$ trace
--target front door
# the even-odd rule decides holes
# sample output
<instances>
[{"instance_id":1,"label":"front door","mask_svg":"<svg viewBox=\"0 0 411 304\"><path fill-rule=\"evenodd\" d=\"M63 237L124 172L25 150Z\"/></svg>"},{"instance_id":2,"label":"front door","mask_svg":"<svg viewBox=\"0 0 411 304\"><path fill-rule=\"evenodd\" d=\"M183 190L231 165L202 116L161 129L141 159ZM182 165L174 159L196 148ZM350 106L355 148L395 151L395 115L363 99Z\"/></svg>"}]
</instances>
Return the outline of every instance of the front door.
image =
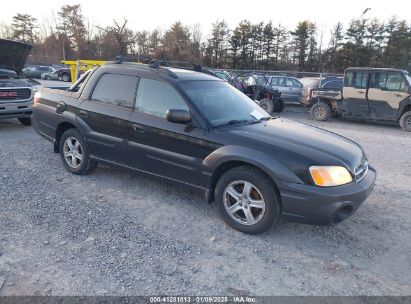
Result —
<instances>
[{"instance_id":1,"label":"front door","mask_svg":"<svg viewBox=\"0 0 411 304\"><path fill-rule=\"evenodd\" d=\"M168 109L180 109L189 110L185 101L179 93L170 85L161 81L141 77L136 99L135 109L130 118L128 152L128 160L130 165L138 169L183 182L194 185L201 185L201 168L204 155L204 140L205 130L199 127L195 120L187 124L172 123L166 120L166 114Z\"/></svg>"},{"instance_id":2,"label":"front door","mask_svg":"<svg viewBox=\"0 0 411 304\"><path fill-rule=\"evenodd\" d=\"M368 72L356 71L350 71L346 73L345 82L343 92L344 101L349 110L349 114L354 117L365 118L370 113L370 109L367 97L367 93L368 81L369 76Z\"/></svg>"},{"instance_id":3,"label":"front door","mask_svg":"<svg viewBox=\"0 0 411 304\"><path fill-rule=\"evenodd\" d=\"M299 101L299 100L301 96L302 85L296 80L291 78L286 78L285 81L286 88L285 89L289 101Z\"/></svg>"},{"instance_id":4,"label":"front door","mask_svg":"<svg viewBox=\"0 0 411 304\"><path fill-rule=\"evenodd\" d=\"M368 97L370 104L370 106L377 119L388 120L392 120L396 119L401 101L409 97L409 87L404 77L400 72L376 72L371 76L370 89L369 87Z\"/></svg>"},{"instance_id":5,"label":"front door","mask_svg":"<svg viewBox=\"0 0 411 304\"><path fill-rule=\"evenodd\" d=\"M125 163L128 136L129 120L133 107L138 78L134 76L114 74L103 74L99 79L92 93L90 98L81 103L81 109L79 115L79 123L83 125L87 141L93 155L99 158L110 160L121 164Z\"/></svg>"}]
</instances>

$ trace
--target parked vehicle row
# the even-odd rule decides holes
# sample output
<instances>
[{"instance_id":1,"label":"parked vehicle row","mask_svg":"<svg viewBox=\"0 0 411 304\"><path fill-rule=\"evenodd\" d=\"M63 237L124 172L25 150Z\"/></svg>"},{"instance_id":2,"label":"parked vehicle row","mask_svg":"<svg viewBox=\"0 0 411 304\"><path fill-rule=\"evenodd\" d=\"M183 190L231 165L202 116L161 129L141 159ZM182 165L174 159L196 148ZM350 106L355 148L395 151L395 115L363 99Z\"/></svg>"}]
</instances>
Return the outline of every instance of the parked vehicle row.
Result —
<instances>
[{"instance_id":1,"label":"parked vehicle row","mask_svg":"<svg viewBox=\"0 0 411 304\"><path fill-rule=\"evenodd\" d=\"M278 113L283 111L284 107L284 103L280 91L276 89L271 86L269 80L263 75L254 75L254 74L245 72L239 74L235 77L231 77L228 82L242 92L248 96L262 107L266 111L270 114L274 112Z\"/></svg>"},{"instance_id":2,"label":"parked vehicle row","mask_svg":"<svg viewBox=\"0 0 411 304\"><path fill-rule=\"evenodd\" d=\"M249 85L266 85L271 87L281 93L281 99L285 102L296 103L300 103L304 105L308 105L311 102L312 98L311 94L313 89L322 88L334 88L332 89L342 88L343 77L328 76L323 78L317 77L310 77L298 78L286 75L269 75L262 73L257 74L255 73L247 73L250 75L245 79L242 80ZM213 70L216 76L222 79L231 82L245 73L237 72L234 74L230 74L229 72L221 70Z\"/></svg>"},{"instance_id":3,"label":"parked vehicle row","mask_svg":"<svg viewBox=\"0 0 411 304\"><path fill-rule=\"evenodd\" d=\"M34 78L48 80L58 80L66 82L70 82L71 80L71 76L70 69L68 68L60 68L56 69L52 67L48 66L29 66L31 67L27 67L22 70L23 75L27 78Z\"/></svg>"},{"instance_id":4,"label":"parked vehicle row","mask_svg":"<svg viewBox=\"0 0 411 304\"><path fill-rule=\"evenodd\" d=\"M246 233L261 233L284 218L295 221L316 224L336 224L350 216L368 196L373 188L377 172L368 164L365 152L359 145L345 138L318 128L271 116L253 101L230 84L213 76L198 72L160 66L156 63L149 65L119 62L109 63L85 73L67 92L44 88L37 93L34 99L33 125L38 133L53 144L54 152L59 153L65 169L75 174L87 174L99 163L116 165L160 177L203 193L209 202L214 202L221 217L229 226Z\"/></svg>"},{"instance_id":5,"label":"parked vehicle row","mask_svg":"<svg viewBox=\"0 0 411 304\"><path fill-rule=\"evenodd\" d=\"M46 80L58 80L66 82L71 82L71 76L70 69L68 68L60 68L53 71L54 72L49 72L41 74L40 78Z\"/></svg>"},{"instance_id":6,"label":"parked vehicle row","mask_svg":"<svg viewBox=\"0 0 411 304\"><path fill-rule=\"evenodd\" d=\"M367 68L350 68L345 71L343 89L321 88L312 91L311 113L312 119L325 121L332 115L353 119L366 121L398 123L404 131L411 132L411 75L406 71L395 69Z\"/></svg>"}]
</instances>

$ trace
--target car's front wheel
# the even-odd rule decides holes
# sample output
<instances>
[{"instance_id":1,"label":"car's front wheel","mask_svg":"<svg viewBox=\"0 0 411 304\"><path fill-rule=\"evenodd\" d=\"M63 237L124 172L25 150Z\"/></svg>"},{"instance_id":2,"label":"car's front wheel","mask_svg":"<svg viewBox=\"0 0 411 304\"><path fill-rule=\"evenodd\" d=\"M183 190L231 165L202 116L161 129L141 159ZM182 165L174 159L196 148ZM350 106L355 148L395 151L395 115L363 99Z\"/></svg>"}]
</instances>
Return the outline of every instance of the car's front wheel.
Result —
<instances>
[{"instance_id":1,"label":"car's front wheel","mask_svg":"<svg viewBox=\"0 0 411 304\"><path fill-rule=\"evenodd\" d=\"M89 155L90 155L88 147L82 135L75 129L68 129L62 136L60 140L59 150L60 154L63 164L68 171L74 174L81 175L89 173L93 169L96 167L96 163L90 160Z\"/></svg>"},{"instance_id":2,"label":"car's front wheel","mask_svg":"<svg viewBox=\"0 0 411 304\"><path fill-rule=\"evenodd\" d=\"M281 210L279 198L274 188L272 181L263 173L257 169L247 166L240 166L227 171L218 181L215 192L216 196L217 210L224 221L233 228L242 232L250 234L258 234L266 231L275 223L279 222L281 215Z\"/></svg>"}]
</instances>

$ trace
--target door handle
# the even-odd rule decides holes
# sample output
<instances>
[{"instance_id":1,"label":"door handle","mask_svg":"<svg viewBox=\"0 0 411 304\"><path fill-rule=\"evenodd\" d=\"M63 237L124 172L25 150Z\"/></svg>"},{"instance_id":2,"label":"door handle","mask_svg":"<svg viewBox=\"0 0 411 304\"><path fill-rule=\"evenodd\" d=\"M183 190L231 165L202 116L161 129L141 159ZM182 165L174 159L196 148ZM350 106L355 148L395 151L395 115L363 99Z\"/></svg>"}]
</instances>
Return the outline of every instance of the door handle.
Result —
<instances>
[{"instance_id":1,"label":"door handle","mask_svg":"<svg viewBox=\"0 0 411 304\"><path fill-rule=\"evenodd\" d=\"M88 112L84 110L80 110L79 115L80 113L80 116L84 117L88 117Z\"/></svg>"},{"instance_id":2,"label":"door handle","mask_svg":"<svg viewBox=\"0 0 411 304\"><path fill-rule=\"evenodd\" d=\"M145 133L145 128L141 125L137 124L133 124L132 127L134 131L143 133L144 131Z\"/></svg>"}]
</instances>

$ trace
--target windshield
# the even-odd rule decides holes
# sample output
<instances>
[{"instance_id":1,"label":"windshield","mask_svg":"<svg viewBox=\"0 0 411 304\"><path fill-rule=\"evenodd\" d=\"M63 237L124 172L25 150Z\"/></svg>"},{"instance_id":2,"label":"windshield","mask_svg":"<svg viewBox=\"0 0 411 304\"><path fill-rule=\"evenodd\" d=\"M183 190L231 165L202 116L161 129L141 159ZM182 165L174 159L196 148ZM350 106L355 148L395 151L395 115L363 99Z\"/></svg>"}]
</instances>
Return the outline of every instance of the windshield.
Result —
<instances>
[{"instance_id":1,"label":"windshield","mask_svg":"<svg viewBox=\"0 0 411 304\"><path fill-rule=\"evenodd\" d=\"M271 116L247 96L226 82L218 81L188 81L181 84L181 87L197 108L208 120L214 127L239 122L254 122L263 119L270 118Z\"/></svg>"},{"instance_id":2,"label":"windshield","mask_svg":"<svg viewBox=\"0 0 411 304\"><path fill-rule=\"evenodd\" d=\"M93 70L88 70L82 75L81 76L67 91L78 92L82 86L85 82L85 80L87 77Z\"/></svg>"}]
</instances>

